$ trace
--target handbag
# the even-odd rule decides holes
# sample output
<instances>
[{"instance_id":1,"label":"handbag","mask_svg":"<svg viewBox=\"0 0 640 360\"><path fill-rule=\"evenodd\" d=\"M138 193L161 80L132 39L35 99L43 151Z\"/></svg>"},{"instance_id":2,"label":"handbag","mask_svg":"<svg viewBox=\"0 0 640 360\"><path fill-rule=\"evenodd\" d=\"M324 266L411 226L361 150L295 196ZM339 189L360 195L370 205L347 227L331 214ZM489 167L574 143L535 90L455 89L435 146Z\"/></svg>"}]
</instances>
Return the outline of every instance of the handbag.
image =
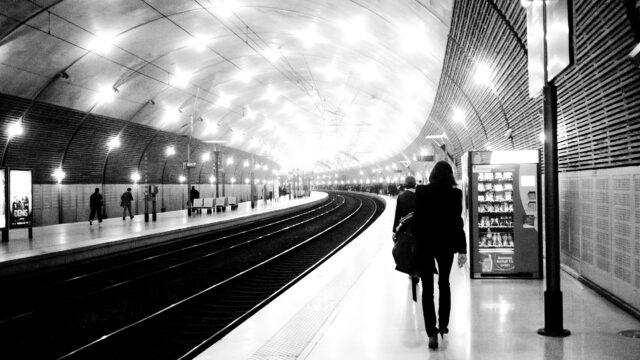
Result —
<instances>
[{"instance_id":1,"label":"handbag","mask_svg":"<svg viewBox=\"0 0 640 360\"><path fill-rule=\"evenodd\" d=\"M418 246L417 242L413 237L411 233L411 225L413 213L410 213L400 219L398 227L396 229L395 243L392 250L392 254L396 265L396 270L413 276L418 271Z\"/></svg>"}]
</instances>

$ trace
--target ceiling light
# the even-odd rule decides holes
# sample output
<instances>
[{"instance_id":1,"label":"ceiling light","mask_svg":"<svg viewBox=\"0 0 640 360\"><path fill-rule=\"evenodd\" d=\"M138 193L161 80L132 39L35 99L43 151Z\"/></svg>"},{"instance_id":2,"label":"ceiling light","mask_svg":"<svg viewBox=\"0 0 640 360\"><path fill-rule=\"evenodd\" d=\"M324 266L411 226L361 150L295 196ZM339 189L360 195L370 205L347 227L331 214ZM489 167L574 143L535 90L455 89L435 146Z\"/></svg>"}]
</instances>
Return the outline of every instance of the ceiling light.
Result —
<instances>
[{"instance_id":1,"label":"ceiling light","mask_svg":"<svg viewBox=\"0 0 640 360\"><path fill-rule=\"evenodd\" d=\"M135 183L137 183L140 179L141 177L139 173L138 172L134 172L131 176L132 181Z\"/></svg>"},{"instance_id":2,"label":"ceiling light","mask_svg":"<svg viewBox=\"0 0 640 360\"><path fill-rule=\"evenodd\" d=\"M275 47L275 45L273 45L268 47L263 51L263 55L267 58L267 60L273 63L277 61L280 57L281 55L279 50L280 49Z\"/></svg>"},{"instance_id":3,"label":"ceiling light","mask_svg":"<svg viewBox=\"0 0 640 360\"><path fill-rule=\"evenodd\" d=\"M23 128L21 120L16 122L9 125L8 124L7 131L8 137L11 138L15 136L22 135L23 133Z\"/></svg>"},{"instance_id":4,"label":"ceiling light","mask_svg":"<svg viewBox=\"0 0 640 360\"><path fill-rule=\"evenodd\" d=\"M540 142L544 144L545 142L546 137L544 131L539 134L539 138Z\"/></svg>"},{"instance_id":5,"label":"ceiling light","mask_svg":"<svg viewBox=\"0 0 640 360\"><path fill-rule=\"evenodd\" d=\"M217 106L225 108L229 108L233 99L233 96L227 95L223 94L225 93L220 92L217 100L215 104L215 106Z\"/></svg>"},{"instance_id":6,"label":"ceiling light","mask_svg":"<svg viewBox=\"0 0 640 360\"><path fill-rule=\"evenodd\" d=\"M466 113L462 109L453 107L453 111L452 116L453 121L463 124L465 123Z\"/></svg>"},{"instance_id":7,"label":"ceiling light","mask_svg":"<svg viewBox=\"0 0 640 360\"><path fill-rule=\"evenodd\" d=\"M214 183L216 180L217 179L213 176L211 176L210 175L209 180L210 183Z\"/></svg>"},{"instance_id":8,"label":"ceiling light","mask_svg":"<svg viewBox=\"0 0 640 360\"><path fill-rule=\"evenodd\" d=\"M342 22L340 25L344 33L344 38L346 42L351 43L358 41L364 40L368 38L368 33L364 19L361 17L354 20Z\"/></svg>"},{"instance_id":9,"label":"ceiling light","mask_svg":"<svg viewBox=\"0 0 640 360\"><path fill-rule=\"evenodd\" d=\"M97 92L96 99L97 102L102 103L107 103L111 102L114 98L115 96L115 92L113 87L104 85L106 86L101 86Z\"/></svg>"},{"instance_id":10,"label":"ceiling light","mask_svg":"<svg viewBox=\"0 0 640 360\"><path fill-rule=\"evenodd\" d=\"M175 150L174 146L168 146L165 150L165 154L167 157L175 154Z\"/></svg>"},{"instance_id":11,"label":"ceiling light","mask_svg":"<svg viewBox=\"0 0 640 360\"><path fill-rule=\"evenodd\" d=\"M475 75L474 78L477 84L482 85L486 85L491 86L492 83L491 78L491 69L487 64L483 63L480 63L476 65Z\"/></svg>"},{"instance_id":12,"label":"ceiling light","mask_svg":"<svg viewBox=\"0 0 640 360\"><path fill-rule=\"evenodd\" d=\"M245 69L246 70L240 70L236 75L236 79L244 82L245 83L249 83L252 79L254 75L253 73Z\"/></svg>"},{"instance_id":13,"label":"ceiling light","mask_svg":"<svg viewBox=\"0 0 640 360\"><path fill-rule=\"evenodd\" d=\"M61 183L63 179L64 179L66 175L64 171L60 168L62 167L59 167L55 169L55 170L52 174L52 175L55 179L56 177L57 183Z\"/></svg>"},{"instance_id":14,"label":"ceiling light","mask_svg":"<svg viewBox=\"0 0 640 360\"><path fill-rule=\"evenodd\" d=\"M317 33L315 25L313 25L305 30L298 32L298 36L303 43L305 47L310 48L317 44L325 41L325 39Z\"/></svg>"},{"instance_id":15,"label":"ceiling light","mask_svg":"<svg viewBox=\"0 0 640 360\"><path fill-rule=\"evenodd\" d=\"M181 116L179 110L176 108L170 107L165 109L165 112L163 118L163 124L172 123L176 122L179 118Z\"/></svg>"},{"instance_id":16,"label":"ceiling light","mask_svg":"<svg viewBox=\"0 0 640 360\"><path fill-rule=\"evenodd\" d=\"M115 40L113 35L101 33L96 35L90 42L88 46L88 50L95 52L108 53L111 49Z\"/></svg>"},{"instance_id":17,"label":"ceiling light","mask_svg":"<svg viewBox=\"0 0 640 360\"><path fill-rule=\"evenodd\" d=\"M193 37L188 40L187 44L188 46L193 48L199 52L200 52L204 51L207 47L207 46L205 42L200 40L196 37Z\"/></svg>"},{"instance_id":18,"label":"ceiling light","mask_svg":"<svg viewBox=\"0 0 640 360\"><path fill-rule=\"evenodd\" d=\"M120 139L119 141L119 136L114 136L108 143L109 152L115 148L118 148L121 144Z\"/></svg>"},{"instance_id":19,"label":"ceiling light","mask_svg":"<svg viewBox=\"0 0 640 360\"><path fill-rule=\"evenodd\" d=\"M226 162L227 165L230 165L234 163L234 161L233 157L229 157Z\"/></svg>"},{"instance_id":20,"label":"ceiling light","mask_svg":"<svg viewBox=\"0 0 640 360\"><path fill-rule=\"evenodd\" d=\"M203 163L204 162L211 160L210 159L210 152L205 152L207 153L203 153L201 158Z\"/></svg>"},{"instance_id":21,"label":"ceiling light","mask_svg":"<svg viewBox=\"0 0 640 360\"><path fill-rule=\"evenodd\" d=\"M184 183L182 182L186 181L186 177L184 175L180 175L178 179L180 183Z\"/></svg>"},{"instance_id":22,"label":"ceiling light","mask_svg":"<svg viewBox=\"0 0 640 360\"><path fill-rule=\"evenodd\" d=\"M170 81L170 85L179 87L183 87L187 85L192 76L192 74L177 70L173 77Z\"/></svg>"},{"instance_id":23,"label":"ceiling light","mask_svg":"<svg viewBox=\"0 0 640 360\"><path fill-rule=\"evenodd\" d=\"M323 73L327 81L333 81L339 74L334 61L331 64L326 67L320 69L320 72Z\"/></svg>"}]
</instances>

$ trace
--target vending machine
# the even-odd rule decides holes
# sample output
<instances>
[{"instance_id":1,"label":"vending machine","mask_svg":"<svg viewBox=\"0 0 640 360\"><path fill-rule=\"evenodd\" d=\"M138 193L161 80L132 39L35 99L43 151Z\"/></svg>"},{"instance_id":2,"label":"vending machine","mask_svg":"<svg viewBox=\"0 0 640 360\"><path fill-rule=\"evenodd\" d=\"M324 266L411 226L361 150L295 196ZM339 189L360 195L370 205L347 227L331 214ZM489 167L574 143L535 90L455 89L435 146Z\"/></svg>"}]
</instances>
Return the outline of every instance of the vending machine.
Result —
<instances>
[{"instance_id":1,"label":"vending machine","mask_svg":"<svg viewBox=\"0 0 640 360\"><path fill-rule=\"evenodd\" d=\"M463 154L461 161L462 169L462 183L466 229L469 241L470 278L533 278L538 279L542 277L542 239L540 226L541 216L541 199L539 154L537 150L524 150L522 151L474 151Z\"/></svg>"}]
</instances>

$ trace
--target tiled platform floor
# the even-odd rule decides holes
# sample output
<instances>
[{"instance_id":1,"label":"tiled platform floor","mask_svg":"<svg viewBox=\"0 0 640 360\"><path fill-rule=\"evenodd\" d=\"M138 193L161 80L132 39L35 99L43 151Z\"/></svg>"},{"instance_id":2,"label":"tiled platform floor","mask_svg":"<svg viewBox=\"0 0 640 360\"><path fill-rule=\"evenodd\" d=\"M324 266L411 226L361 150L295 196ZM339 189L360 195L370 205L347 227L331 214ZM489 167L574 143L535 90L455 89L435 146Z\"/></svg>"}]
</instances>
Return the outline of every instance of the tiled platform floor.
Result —
<instances>
[{"instance_id":1,"label":"tiled platform floor","mask_svg":"<svg viewBox=\"0 0 640 360\"><path fill-rule=\"evenodd\" d=\"M455 268L451 277L453 302L450 333L437 351L428 350L420 303L412 303L408 277L395 271L391 254L392 241L390 237L395 199L387 198L387 209L380 219L353 242L307 277L199 356L199 360L272 359L299 359L316 360L339 359L383 359L387 360L444 359L494 360L499 359L535 360L546 359L640 359L640 339L626 338L618 335L619 330L640 329L640 322L607 301L567 274L562 275L562 289L564 297L564 324L573 334L565 338L551 338L537 335L537 329L544 326L543 294L545 287L545 280L470 280L468 270Z\"/></svg>"}]
</instances>

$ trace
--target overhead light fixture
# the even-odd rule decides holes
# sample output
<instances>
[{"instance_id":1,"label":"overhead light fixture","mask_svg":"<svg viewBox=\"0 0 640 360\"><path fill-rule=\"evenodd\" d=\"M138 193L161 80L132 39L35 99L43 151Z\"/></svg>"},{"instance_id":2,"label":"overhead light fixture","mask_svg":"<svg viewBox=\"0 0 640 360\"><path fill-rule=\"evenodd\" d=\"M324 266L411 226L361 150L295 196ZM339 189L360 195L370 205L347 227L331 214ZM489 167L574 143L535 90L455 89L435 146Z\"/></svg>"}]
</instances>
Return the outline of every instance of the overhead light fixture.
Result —
<instances>
[{"instance_id":1,"label":"overhead light fixture","mask_svg":"<svg viewBox=\"0 0 640 360\"><path fill-rule=\"evenodd\" d=\"M508 139L512 137L512 129L510 128L508 128L505 133L505 139Z\"/></svg>"},{"instance_id":2,"label":"overhead light fixture","mask_svg":"<svg viewBox=\"0 0 640 360\"><path fill-rule=\"evenodd\" d=\"M56 180L58 184L62 182L66 175L64 171L63 171L61 167L59 167L55 169L55 170L52 174L53 177L57 179Z\"/></svg>"},{"instance_id":3,"label":"overhead light fixture","mask_svg":"<svg viewBox=\"0 0 640 360\"><path fill-rule=\"evenodd\" d=\"M184 183L182 182L186 181L186 177L184 175L180 175L178 179L180 183Z\"/></svg>"},{"instance_id":4,"label":"overhead light fixture","mask_svg":"<svg viewBox=\"0 0 640 360\"><path fill-rule=\"evenodd\" d=\"M540 132L539 137L540 142L544 144L546 139L546 137L544 131L542 132Z\"/></svg>"},{"instance_id":5,"label":"overhead light fixture","mask_svg":"<svg viewBox=\"0 0 640 360\"><path fill-rule=\"evenodd\" d=\"M438 135L431 135L425 136L425 139L443 139L447 137L445 133Z\"/></svg>"},{"instance_id":6,"label":"overhead light fixture","mask_svg":"<svg viewBox=\"0 0 640 360\"><path fill-rule=\"evenodd\" d=\"M7 130L8 137L11 138L15 136L18 136L23 134L23 130L22 121L18 121L8 125Z\"/></svg>"},{"instance_id":7,"label":"overhead light fixture","mask_svg":"<svg viewBox=\"0 0 640 360\"><path fill-rule=\"evenodd\" d=\"M119 139L119 136L115 136L108 142L108 146L109 150L110 151L116 148L120 147L121 143Z\"/></svg>"},{"instance_id":8,"label":"overhead light fixture","mask_svg":"<svg viewBox=\"0 0 640 360\"><path fill-rule=\"evenodd\" d=\"M480 63L476 65L475 75L474 78L477 84L481 85L485 85L491 86L492 81L491 80L491 69L487 64L483 63Z\"/></svg>"},{"instance_id":9,"label":"overhead light fixture","mask_svg":"<svg viewBox=\"0 0 640 360\"><path fill-rule=\"evenodd\" d=\"M463 109L457 108L453 108L452 119L456 122L463 124L465 123L466 114Z\"/></svg>"},{"instance_id":10,"label":"overhead light fixture","mask_svg":"<svg viewBox=\"0 0 640 360\"><path fill-rule=\"evenodd\" d=\"M132 181L135 183L137 183L140 179L141 177L139 173L138 172L134 172L131 176Z\"/></svg>"},{"instance_id":11,"label":"overhead light fixture","mask_svg":"<svg viewBox=\"0 0 640 360\"><path fill-rule=\"evenodd\" d=\"M174 146L168 146L165 150L165 154L167 157L172 156L175 154L175 150Z\"/></svg>"}]
</instances>

